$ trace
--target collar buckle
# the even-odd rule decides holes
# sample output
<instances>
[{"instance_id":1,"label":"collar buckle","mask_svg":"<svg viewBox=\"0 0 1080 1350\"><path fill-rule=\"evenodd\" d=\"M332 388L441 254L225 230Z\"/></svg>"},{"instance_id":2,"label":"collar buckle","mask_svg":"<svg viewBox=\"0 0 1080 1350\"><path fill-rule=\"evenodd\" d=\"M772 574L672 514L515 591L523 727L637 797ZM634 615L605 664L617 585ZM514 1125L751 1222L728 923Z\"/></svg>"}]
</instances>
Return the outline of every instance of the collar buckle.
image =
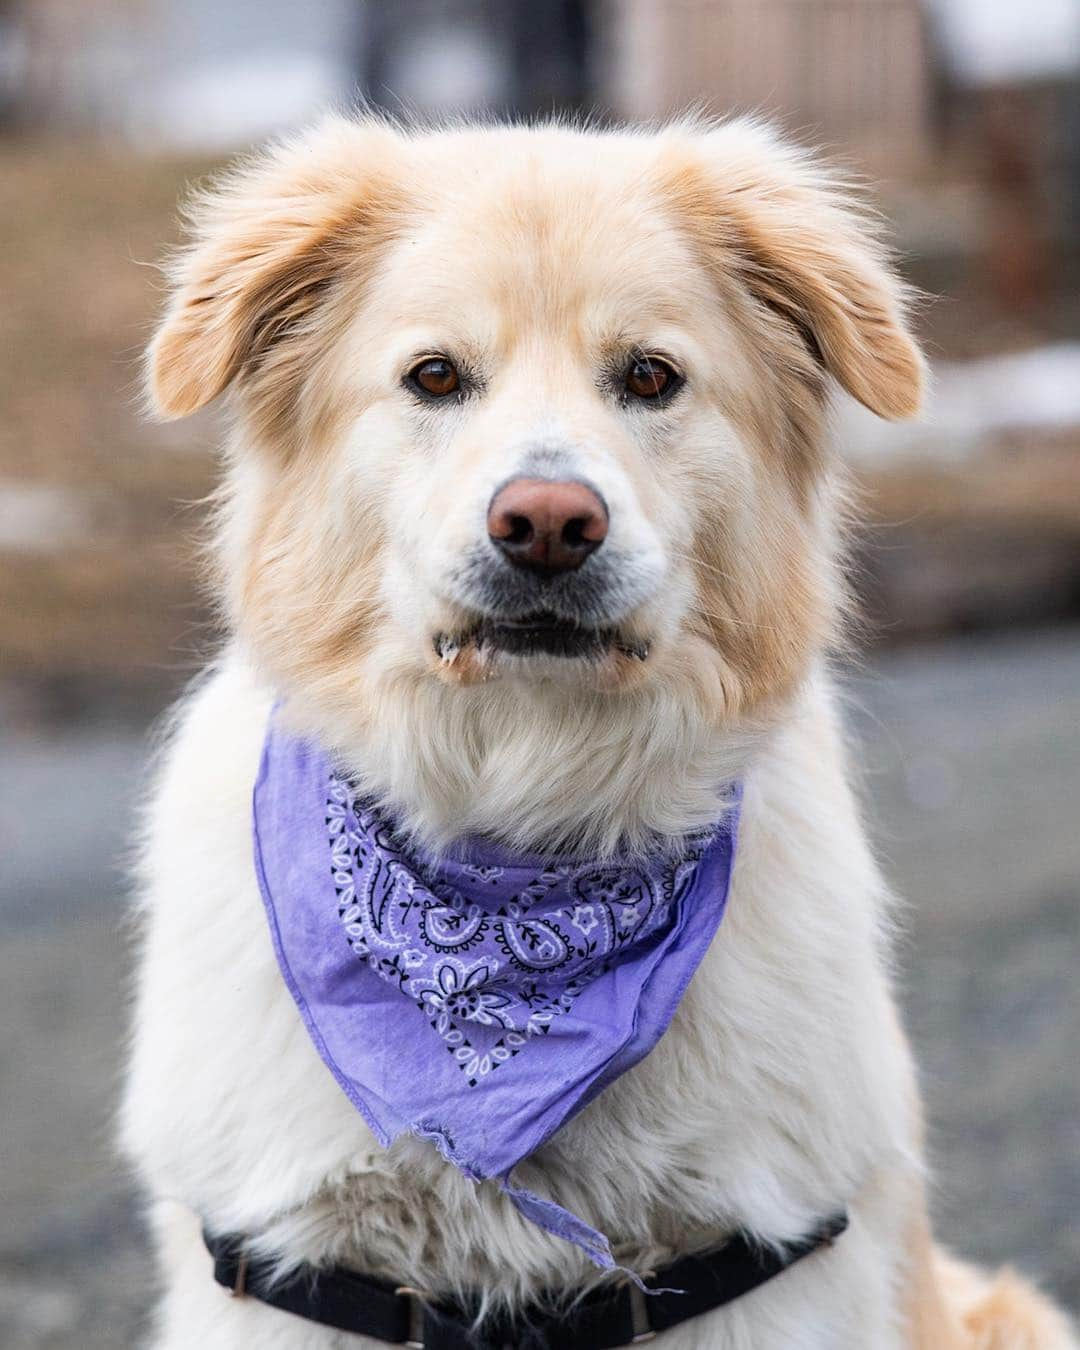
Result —
<instances>
[{"instance_id":1,"label":"collar buckle","mask_svg":"<svg viewBox=\"0 0 1080 1350\"><path fill-rule=\"evenodd\" d=\"M247 1296L246 1287L249 1259L246 1251L241 1251L238 1256L234 1281L228 1292L231 1298L242 1299Z\"/></svg>"},{"instance_id":2,"label":"collar buckle","mask_svg":"<svg viewBox=\"0 0 1080 1350\"><path fill-rule=\"evenodd\" d=\"M407 1298L409 1307L408 1326L408 1337L404 1343L406 1350L424 1350L425 1320L426 1303L431 1297L428 1292L411 1286L403 1285L397 1287L394 1292L397 1296Z\"/></svg>"},{"instance_id":3,"label":"collar buckle","mask_svg":"<svg viewBox=\"0 0 1080 1350\"><path fill-rule=\"evenodd\" d=\"M630 1344L634 1345L646 1343L656 1338L657 1332L651 1328L646 1296L640 1286L631 1282L628 1286L628 1292L631 1314L633 1335ZM654 1272L645 1272L651 1276Z\"/></svg>"}]
</instances>

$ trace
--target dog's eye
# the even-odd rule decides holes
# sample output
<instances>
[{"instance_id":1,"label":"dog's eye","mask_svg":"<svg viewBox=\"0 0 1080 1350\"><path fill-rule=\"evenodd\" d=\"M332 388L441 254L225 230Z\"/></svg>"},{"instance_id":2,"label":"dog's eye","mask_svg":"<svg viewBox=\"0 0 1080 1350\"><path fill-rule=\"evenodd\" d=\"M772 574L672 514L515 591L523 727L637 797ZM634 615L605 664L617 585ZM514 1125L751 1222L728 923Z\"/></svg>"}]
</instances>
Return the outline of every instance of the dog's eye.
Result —
<instances>
[{"instance_id":1,"label":"dog's eye","mask_svg":"<svg viewBox=\"0 0 1080 1350\"><path fill-rule=\"evenodd\" d=\"M673 392L680 382L681 377L671 364L659 357L651 356L635 358L631 363L625 375L625 391L638 399L658 400Z\"/></svg>"},{"instance_id":2,"label":"dog's eye","mask_svg":"<svg viewBox=\"0 0 1080 1350\"><path fill-rule=\"evenodd\" d=\"M429 397L442 398L459 391L460 379L459 374L453 363L443 357L430 357L419 363L408 373L408 380L418 390Z\"/></svg>"}]
</instances>

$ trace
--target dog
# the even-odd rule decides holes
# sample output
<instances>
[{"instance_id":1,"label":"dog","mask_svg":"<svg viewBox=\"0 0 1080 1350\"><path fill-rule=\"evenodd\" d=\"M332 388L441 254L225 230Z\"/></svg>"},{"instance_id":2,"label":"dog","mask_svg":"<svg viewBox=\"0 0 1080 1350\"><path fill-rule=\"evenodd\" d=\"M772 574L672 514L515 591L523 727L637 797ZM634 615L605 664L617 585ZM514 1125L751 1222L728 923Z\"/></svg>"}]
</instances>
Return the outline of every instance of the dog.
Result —
<instances>
[{"instance_id":1,"label":"dog","mask_svg":"<svg viewBox=\"0 0 1080 1350\"><path fill-rule=\"evenodd\" d=\"M150 400L161 417L185 417L228 391L224 485L214 511L213 582L230 640L175 712L146 818L139 874L140 961L122 1143L147 1192L163 1287L152 1339L155 1350L305 1350L386 1343L220 1287L203 1234L238 1234L278 1282L298 1271L352 1271L416 1305L457 1300L483 1321L562 1309L736 1240L779 1261L821 1218L842 1210L847 1230L752 1290L658 1332L664 1350L1061 1350L1078 1345L1063 1313L1014 1274L987 1275L946 1255L931 1241L917 1080L890 986L890 899L863 833L828 667L849 626L842 553L848 498L824 432L833 383L885 419L915 415L926 376L907 318L909 298L860 200L836 173L756 120L678 121L659 129L589 130L566 125L406 128L366 115L335 117L246 161L192 200L189 243L172 263L170 302L147 356ZM521 1165L528 1184L612 1238L615 1271L525 1219L504 1188L469 1177L414 1131L386 1147L327 1068L279 964L252 863L252 796L271 718L326 752L404 838L438 856L466 837L539 857L646 858L718 823L734 782L742 793L730 902L658 1045L571 1117ZM655 1281L635 1304L634 1338L648 1340ZM355 1008L357 1036L386 1034Z\"/></svg>"}]
</instances>

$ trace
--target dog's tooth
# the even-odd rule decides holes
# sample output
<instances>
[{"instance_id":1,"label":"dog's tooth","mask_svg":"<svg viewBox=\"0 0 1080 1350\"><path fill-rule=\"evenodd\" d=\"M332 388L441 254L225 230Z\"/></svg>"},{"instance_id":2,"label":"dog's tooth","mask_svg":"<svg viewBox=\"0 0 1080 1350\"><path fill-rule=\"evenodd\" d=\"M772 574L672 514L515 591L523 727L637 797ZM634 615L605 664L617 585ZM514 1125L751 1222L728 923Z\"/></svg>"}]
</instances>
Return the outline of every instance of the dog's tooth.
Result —
<instances>
[{"instance_id":1,"label":"dog's tooth","mask_svg":"<svg viewBox=\"0 0 1080 1350\"><path fill-rule=\"evenodd\" d=\"M620 645L619 650L623 655L634 658L643 663L647 660L650 653L650 646L648 642L635 643Z\"/></svg>"},{"instance_id":2,"label":"dog's tooth","mask_svg":"<svg viewBox=\"0 0 1080 1350\"><path fill-rule=\"evenodd\" d=\"M451 666L460 652L460 646L457 641L445 634L438 634L435 639L435 649L442 665Z\"/></svg>"}]
</instances>

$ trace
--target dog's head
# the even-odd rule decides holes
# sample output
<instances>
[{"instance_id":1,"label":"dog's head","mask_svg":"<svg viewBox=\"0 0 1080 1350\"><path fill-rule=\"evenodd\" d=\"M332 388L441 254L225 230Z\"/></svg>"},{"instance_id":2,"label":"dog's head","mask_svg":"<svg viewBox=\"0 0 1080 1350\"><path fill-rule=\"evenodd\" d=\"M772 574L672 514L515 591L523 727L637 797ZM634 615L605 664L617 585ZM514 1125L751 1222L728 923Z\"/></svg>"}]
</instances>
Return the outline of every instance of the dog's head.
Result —
<instances>
[{"instance_id":1,"label":"dog's head","mask_svg":"<svg viewBox=\"0 0 1080 1350\"><path fill-rule=\"evenodd\" d=\"M717 719L762 706L792 690L831 634L838 600L828 466L822 452L822 423L829 376L881 416L906 417L918 406L923 363L904 325L902 290L851 197L810 159L755 124L678 125L655 134L544 127L403 132L378 122L335 120L246 164L194 203L192 243L175 264L173 300L150 352L150 391L163 415L186 415L232 386L235 416L231 502L222 539L229 609L248 644L277 682L339 708L361 706L380 679L474 687L569 686L573 697L615 696L697 672L717 691Z\"/></svg>"}]
</instances>

